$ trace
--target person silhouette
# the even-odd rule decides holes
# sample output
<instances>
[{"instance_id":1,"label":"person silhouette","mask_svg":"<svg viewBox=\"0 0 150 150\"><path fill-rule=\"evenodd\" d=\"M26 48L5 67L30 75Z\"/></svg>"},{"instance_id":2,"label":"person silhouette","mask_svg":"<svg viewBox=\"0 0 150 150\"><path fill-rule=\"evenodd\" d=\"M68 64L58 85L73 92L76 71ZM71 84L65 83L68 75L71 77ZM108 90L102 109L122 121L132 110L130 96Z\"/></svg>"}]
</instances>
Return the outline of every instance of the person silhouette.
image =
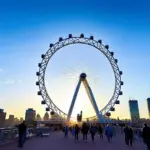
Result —
<instances>
[{"instance_id":1,"label":"person silhouette","mask_svg":"<svg viewBox=\"0 0 150 150\"><path fill-rule=\"evenodd\" d=\"M142 134L143 140L143 141L147 147L148 150L150 150L150 127L148 127L148 126L145 122Z\"/></svg>"},{"instance_id":2,"label":"person silhouette","mask_svg":"<svg viewBox=\"0 0 150 150\"><path fill-rule=\"evenodd\" d=\"M19 136L18 147L23 147L23 146L25 142L26 136L26 125L24 120L21 124L19 124L18 128Z\"/></svg>"},{"instance_id":3,"label":"person silhouette","mask_svg":"<svg viewBox=\"0 0 150 150\"><path fill-rule=\"evenodd\" d=\"M78 139L79 130L80 130L78 125L76 123L75 128L75 140L79 140Z\"/></svg>"}]
</instances>

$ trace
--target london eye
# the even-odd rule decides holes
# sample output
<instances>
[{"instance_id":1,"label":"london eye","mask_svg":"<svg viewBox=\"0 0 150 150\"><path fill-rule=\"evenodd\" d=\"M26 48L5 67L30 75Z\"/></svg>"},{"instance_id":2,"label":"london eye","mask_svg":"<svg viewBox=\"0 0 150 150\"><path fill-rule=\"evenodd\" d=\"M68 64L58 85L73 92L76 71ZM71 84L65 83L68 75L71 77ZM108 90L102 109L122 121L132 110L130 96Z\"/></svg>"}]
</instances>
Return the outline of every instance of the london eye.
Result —
<instances>
[{"instance_id":1,"label":"london eye","mask_svg":"<svg viewBox=\"0 0 150 150\"><path fill-rule=\"evenodd\" d=\"M102 40L96 40L95 41L94 36L86 37L82 33L80 36L76 37L71 34L69 34L67 38L64 38L64 40L61 36L58 41L54 44L50 43L49 48L46 53L41 55L41 62L38 64L39 70L36 74L38 76L38 80L36 84L39 88L39 90L37 94L42 97L41 105L46 105L46 111L50 111L51 115L56 114L63 118L64 118L69 121L71 117L72 112L77 95L82 81L84 85L89 98L94 109L96 114L97 115L92 117L97 117L100 122L102 122L105 116L109 117L110 116L112 111L115 111L115 105L120 104L119 97L119 96L123 94L121 90L121 86L125 83L121 80L121 75L124 73L119 69L118 65L118 61L114 56L114 52L110 51L109 50L109 45L103 45ZM45 83L45 75L47 66L54 53L55 53L59 50L69 45L73 45L74 44L82 44L87 45L93 47L99 51L106 57L110 64L114 73L115 83L113 94L111 98L109 99L107 104L100 110L99 110L91 88L90 87L86 78L86 73L84 73L84 72L80 74L78 83L74 93L68 113L66 113L59 108L55 103L55 100L52 100L52 99L48 93Z\"/></svg>"}]
</instances>

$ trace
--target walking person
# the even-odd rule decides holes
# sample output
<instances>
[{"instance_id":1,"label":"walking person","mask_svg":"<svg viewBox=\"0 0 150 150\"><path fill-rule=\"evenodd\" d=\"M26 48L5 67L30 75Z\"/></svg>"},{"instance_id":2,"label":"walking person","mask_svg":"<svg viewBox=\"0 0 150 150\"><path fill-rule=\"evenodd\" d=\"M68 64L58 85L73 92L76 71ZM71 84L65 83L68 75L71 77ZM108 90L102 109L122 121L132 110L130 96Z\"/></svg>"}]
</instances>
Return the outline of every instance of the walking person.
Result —
<instances>
[{"instance_id":1,"label":"walking person","mask_svg":"<svg viewBox=\"0 0 150 150\"><path fill-rule=\"evenodd\" d=\"M83 123L82 128L83 140L87 142L87 136L89 128L87 124L85 123Z\"/></svg>"},{"instance_id":2,"label":"walking person","mask_svg":"<svg viewBox=\"0 0 150 150\"><path fill-rule=\"evenodd\" d=\"M75 140L79 140L78 139L79 130L80 130L77 124L75 126Z\"/></svg>"},{"instance_id":3,"label":"walking person","mask_svg":"<svg viewBox=\"0 0 150 150\"><path fill-rule=\"evenodd\" d=\"M101 139L103 139L103 129L101 125L98 127L98 132Z\"/></svg>"},{"instance_id":4,"label":"walking person","mask_svg":"<svg viewBox=\"0 0 150 150\"><path fill-rule=\"evenodd\" d=\"M113 136L116 136L116 129L114 125L113 124L112 129Z\"/></svg>"},{"instance_id":5,"label":"walking person","mask_svg":"<svg viewBox=\"0 0 150 150\"><path fill-rule=\"evenodd\" d=\"M92 141L93 143L95 140L96 128L96 126L92 125L90 129L90 130Z\"/></svg>"},{"instance_id":6,"label":"walking person","mask_svg":"<svg viewBox=\"0 0 150 150\"><path fill-rule=\"evenodd\" d=\"M112 136L113 132L112 134L112 127L108 124L106 128L105 135L107 136L108 142L111 142L112 138L113 134Z\"/></svg>"},{"instance_id":7,"label":"walking person","mask_svg":"<svg viewBox=\"0 0 150 150\"><path fill-rule=\"evenodd\" d=\"M73 137L74 135L75 137L75 127L73 125L71 133Z\"/></svg>"},{"instance_id":8,"label":"walking person","mask_svg":"<svg viewBox=\"0 0 150 150\"><path fill-rule=\"evenodd\" d=\"M147 126L147 124L144 124L143 132L142 133L143 141L147 147L148 150L150 150L150 127Z\"/></svg>"},{"instance_id":9,"label":"walking person","mask_svg":"<svg viewBox=\"0 0 150 150\"><path fill-rule=\"evenodd\" d=\"M68 136L69 129L67 125L64 129L65 138L66 138L67 140Z\"/></svg>"},{"instance_id":10,"label":"walking person","mask_svg":"<svg viewBox=\"0 0 150 150\"><path fill-rule=\"evenodd\" d=\"M128 136L129 129L127 125L126 125L124 129L125 141L126 145L129 145L129 141Z\"/></svg>"},{"instance_id":11,"label":"walking person","mask_svg":"<svg viewBox=\"0 0 150 150\"><path fill-rule=\"evenodd\" d=\"M127 136L129 143L129 145L132 146L133 140L133 131L132 127L129 127L128 134L128 138Z\"/></svg>"},{"instance_id":12,"label":"walking person","mask_svg":"<svg viewBox=\"0 0 150 150\"><path fill-rule=\"evenodd\" d=\"M21 124L19 124L18 128L19 136L18 147L23 147L23 146L25 142L26 136L26 125L24 120Z\"/></svg>"}]
</instances>

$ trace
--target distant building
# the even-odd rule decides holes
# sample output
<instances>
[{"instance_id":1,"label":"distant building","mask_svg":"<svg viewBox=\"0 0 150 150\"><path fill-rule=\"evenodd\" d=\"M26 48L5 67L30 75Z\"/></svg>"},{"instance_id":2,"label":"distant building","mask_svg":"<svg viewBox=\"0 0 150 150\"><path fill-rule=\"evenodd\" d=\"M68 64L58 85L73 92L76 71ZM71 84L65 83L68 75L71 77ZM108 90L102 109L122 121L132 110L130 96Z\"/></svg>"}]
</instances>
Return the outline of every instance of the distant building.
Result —
<instances>
[{"instance_id":1,"label":"distant building","mask_svg":"<svg viewBox=\"0 0 150 150\"><path fill-rule=\"evenodd\" d=\"M21 124L24 120L23 117L21 117L19 121Z\"/></svg>"},{"instance_id":2,"label":"distant building","mask_svg":"<svg viewBox=\"0 0 150 150\"><path fill-rule=\"evenodd\" d=\"M0 128L3 128L5 124L6 113L5 113L3 109L0 109Z\"/></svg>"},{"instance_id":3,"label":"distant building","mask_svg":"<svg viewBox=\"0 0 150 150\"><path fill-rule=\"evenodd\" d=\"M150 119L150 98L147 98L147 103L148 109L149 117Z\"/></svg>"},{"instance_id":4,"label":"distant building","mask_svg":"<svg viewBox=\"0 0 150 150\"><path fill-rule=\"evenodd\" d=\"M63 120L63 118L61 118L58 114L54 113L55 114L51 115L51 120L57 120L55 121L59 120Z\"/></svg>"},{"instance_id":5,"label":"distant building","mask_svg":"<svg viewBox=\"0 0 150 150\"><path fill-rule=\"evenodd\" d=\"M30 125L31 123L32 125L35 120L36 116L36 111L34 109L30 108L28 110L27 108L25 115L25 119L26 123Z\"/></svg>"},{"instance_id":6,"label":"distant building","mask_svg":"<svg viewBox=\"0 0 150 150\"><path fill-rule=\"evenodd\" d=\"M138 121L140 118L139 109L138 105L138 101L136 100L129 100L129 105L131 120L134 121Z\"/></svg>"},{"instance_id":7,"label":"distant building","mask_svg":"<svg viewBox=\"0 0 150 150\"><path fill-rule=\"evenodd\" d=\"M18 118L14 118L14 125L16 125L20 124L20 120Z\"/></svg>"},{"instance_id":8,"label":"distant building","mask_svg":"<svg viewBox=\"0 0 150 150\"><path fill-rule=\"evenodd\" d=\"M9 127L10 126L14 125L14 115L9 115L8 122Z\"/></svg>"},{"instance_id":9,"label":"distant building","mask_svg":"<svg viewBox=\"0 0 150 150\"><path fill-rule=\"evenodd\" d=\"M40 115L38 114L37 113L36 119L37 121L41 121L42 120Z\"/></svg>"},{"instance_id":10,"label":"distant building","mask_svg":"<svg viewBox=\"0 0 150 150\"><path fill-rule=\"evenodd\" d=\"M46 112L43 119L44 121L48 121L49 120L49 116L48 112Z\"/></svg>"}]
</instances>

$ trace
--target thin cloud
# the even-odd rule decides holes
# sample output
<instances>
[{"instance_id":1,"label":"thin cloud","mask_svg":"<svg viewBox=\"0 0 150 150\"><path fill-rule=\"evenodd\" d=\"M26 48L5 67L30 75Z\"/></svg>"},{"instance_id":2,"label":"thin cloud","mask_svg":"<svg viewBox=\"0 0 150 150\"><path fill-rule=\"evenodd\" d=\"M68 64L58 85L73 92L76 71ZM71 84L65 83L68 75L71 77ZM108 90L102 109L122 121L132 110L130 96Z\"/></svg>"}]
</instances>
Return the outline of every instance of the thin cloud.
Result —
<instances>
[{"instance_id":1,"label":"thin cloud","mask_svg":"<svg viewBox=\"0 0 150 150\"><path fill-rule=\"evenodd\" d=\"M19 80L18 83L21 84L24 82L21 80Z\"/></svg>"},{"instance_id":2,"label":"thin cloud","mask_svg":"<svg viewBox=\"0 0 150 150\"><path fill-rule=\"evenodd\" d=\"M0 72L2 72L3 71L0 67Z\"/></svg>"},{"instance_id":3,"label":"thin cloud","mask_svg":"<svg viewBox=\"0 0 150 150\"><path fill-rule=\"evenodd\" d=\"M15 82L15 81L11 79L8 79L4 81L0 81L1 84L14 84Z\"/></svg>"},{"instance_id":4,"label":"thin cloud","mask_svg":"<svg viewBox=\"0 0 150 150\"><path fill-rule=\"evenodd\" d=\"M7 80L0 81L0 84L15 84L13 83L22 84L23 83L23 79L22 81L21 79L16 81L12 79L5 79Z\"/></svg>"}]
</instances>

